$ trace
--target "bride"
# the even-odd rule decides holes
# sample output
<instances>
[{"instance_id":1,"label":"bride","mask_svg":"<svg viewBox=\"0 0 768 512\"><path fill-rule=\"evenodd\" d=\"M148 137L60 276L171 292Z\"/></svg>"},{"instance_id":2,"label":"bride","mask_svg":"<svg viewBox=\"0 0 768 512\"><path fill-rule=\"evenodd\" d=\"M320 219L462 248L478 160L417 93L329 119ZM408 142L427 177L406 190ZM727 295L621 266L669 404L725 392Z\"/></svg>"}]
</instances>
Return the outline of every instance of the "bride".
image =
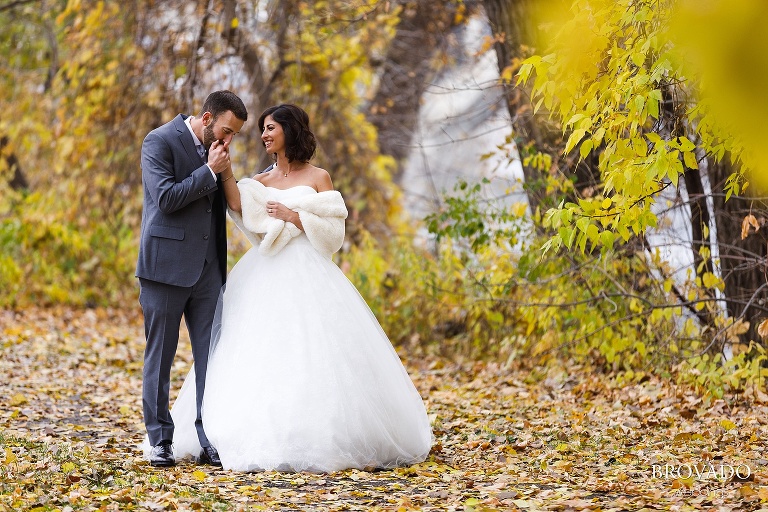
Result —
<instances>
[{"instance_id":1,"label":"bride","mask_svg":"<svg viewBox=\"0 0 768 512\"><path fill-rule=\"evenodd\" d=\"M387 468L421 462L428 456L433 438L425 406L388 339L362 297L330 257L341 248L347 211L340 193L334 189L328 172L309 163L317 145L306 113L296 105L284 104L268 108L258 120L263 143L277 161L270 171L237 183L224 173L224 187L231 217L254 245L232 269L215 319L203 407L203 420L209 440L217 449L224 468L242 471L270 470L328 472L351 468ZM177 458L197 457L201 450L194 427L195 398L194 369L189 374L171 411L175 425L174 454Z\"/></svg>"}]
</instances>

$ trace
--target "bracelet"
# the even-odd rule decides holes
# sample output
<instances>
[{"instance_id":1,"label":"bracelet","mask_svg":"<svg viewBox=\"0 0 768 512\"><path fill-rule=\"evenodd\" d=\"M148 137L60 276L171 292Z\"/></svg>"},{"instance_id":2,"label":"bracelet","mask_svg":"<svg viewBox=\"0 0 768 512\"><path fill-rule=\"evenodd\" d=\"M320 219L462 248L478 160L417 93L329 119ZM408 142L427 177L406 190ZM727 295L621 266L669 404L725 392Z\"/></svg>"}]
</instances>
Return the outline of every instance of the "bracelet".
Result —
<instances>
[{"instance_id":1,"label":"bracelet","mask_svg":"<svg viewBox=\"0 0 768 512\"><path fill-rule=\"evenodd\" d=\"M222 184L226 182L227 180L231 179L234 175L234 174L233 172L230 176L222 180Z\"/></svg>"}]
</instances>

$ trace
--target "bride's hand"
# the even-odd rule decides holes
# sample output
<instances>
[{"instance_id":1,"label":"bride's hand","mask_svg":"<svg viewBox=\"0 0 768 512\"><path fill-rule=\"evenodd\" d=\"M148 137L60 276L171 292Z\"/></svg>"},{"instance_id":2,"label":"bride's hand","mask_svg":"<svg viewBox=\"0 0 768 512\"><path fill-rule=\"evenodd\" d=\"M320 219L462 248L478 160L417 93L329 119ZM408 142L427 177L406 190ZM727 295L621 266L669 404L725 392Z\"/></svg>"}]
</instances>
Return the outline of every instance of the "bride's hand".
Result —
<instances>
[{"instance_id":1,"label":"bride's hand","mask_svg":"<svg viewBox=\"0 0 768 512\"><path fill-rule=\"evenodd\" d=\"M268 201L266 205L268 215L275 218L288 222L293 222L298 218L298 213L291 210L281 203L274 201Z\"/></svg>"}]
</instances>

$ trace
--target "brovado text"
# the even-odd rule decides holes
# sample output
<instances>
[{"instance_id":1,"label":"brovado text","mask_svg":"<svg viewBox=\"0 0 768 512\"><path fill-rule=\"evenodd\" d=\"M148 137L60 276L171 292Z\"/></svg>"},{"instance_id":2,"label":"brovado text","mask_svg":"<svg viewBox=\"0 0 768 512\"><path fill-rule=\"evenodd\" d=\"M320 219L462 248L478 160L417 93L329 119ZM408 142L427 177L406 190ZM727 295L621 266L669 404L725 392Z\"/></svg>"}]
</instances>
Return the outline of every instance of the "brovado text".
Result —
<instances>
[{"instance_id":1,"label":"brovado text","mask_svg":"<svg viewBox=\"0 0 768 512\"><path fill-rule=\"evenodd\" d=\"M689 479L694 478L698 480L712 479L720 481L728 481L735 477L740 480L748 480L751 475L751 468L746 464L741 464L737 466L730 464L723 464L701 463L693 464L690 463L686 464L656 464L652 465L652 478L675 479Z\"/></svg>"}]
</instances>

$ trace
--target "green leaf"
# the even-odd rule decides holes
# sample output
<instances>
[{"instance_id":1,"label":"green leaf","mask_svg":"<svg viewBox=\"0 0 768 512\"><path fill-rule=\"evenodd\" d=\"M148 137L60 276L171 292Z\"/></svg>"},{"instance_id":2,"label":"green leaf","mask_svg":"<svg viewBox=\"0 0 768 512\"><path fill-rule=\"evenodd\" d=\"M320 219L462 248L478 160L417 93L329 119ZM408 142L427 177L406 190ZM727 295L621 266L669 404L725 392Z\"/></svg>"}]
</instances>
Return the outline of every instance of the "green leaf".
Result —
<instances>
[{"instance_id":1,"label":"green leaf","mask_svg":"<svg viewBox=\"0 0 768 512\"><path fill-rule=\"evenodd\" d=\"M655 119L659 119L659 103L656 99L648 98L647 104L648 114Z\"/></svg>"},{"instance_id":2,"label":"green leaf","mask_svg":"<svg viewBox=\"0 0 768 512\"><path fill-rule=\"evenodd\" d=\"M589 240L593 245L597 245L599 238L599 230L597 226L593 224L591 224L587 227L586 234Z\"/></svg>"},{"instance_id":3,"label":"green leaf","mask_svg":"<svg viewBox=\"0 0 768 512\"><path fill-rule=\"evenodd\" d=\"M642 95L637 95L634 100L635 106L638 111L642 111L644 106L645 106L645 99Z\"/></svg>"}]
</instances>

